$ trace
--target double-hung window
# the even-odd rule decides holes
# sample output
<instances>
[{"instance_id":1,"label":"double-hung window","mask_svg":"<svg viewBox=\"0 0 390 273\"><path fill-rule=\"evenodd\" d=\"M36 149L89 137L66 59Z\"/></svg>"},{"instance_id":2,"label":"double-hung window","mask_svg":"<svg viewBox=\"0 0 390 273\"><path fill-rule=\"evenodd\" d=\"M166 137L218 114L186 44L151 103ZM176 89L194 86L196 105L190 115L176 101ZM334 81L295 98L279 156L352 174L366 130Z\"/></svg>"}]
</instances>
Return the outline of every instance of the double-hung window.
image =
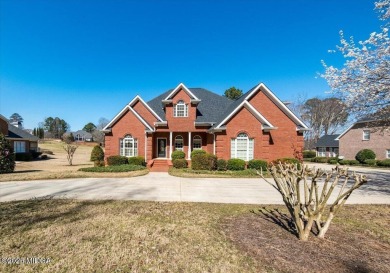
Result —
<instances>
[{"instance_id":1,"label":"double-hung window","mask_svg":"<svg viewBox=\"0 0 390 273\"><path fill-rule=\"evenodd\" d=\"M326 157L326 147L319 147L318 150L318 155L316 156L321 157Z\"/></svg>"},{"instance_id":2,"label":"double-hung window","mask_svg":"<svg viewBox=\"0 0 390 273\"><path fill-rule=\"evenodd\" d=\"M137 139L134 139L131 135L127 135L122 139L120 139L120 155L123 156L129 157L138 156L138 143Z\"/></svg>"},{"instance_id":3,"label":"double-hung window","mask_svg":"<svg viewBox=\"0 0 390 273\"><path fill-rule=\"evenodd\" d=\"M198 150L202 149L202 139L199 135L195 135L193 139L193 150Z\"/></svg>"},{"instance_id":4,"label":"double-hung window","mask_svg":"<svg viewBox=\"0 0 390 273\"><path fill-rule=\"evenodd\" d=\"M22 153L26 152L26 142L22 141L14 141L14 152L17 153Z\"/></svg>"},{"instance_id":5,"label":"double-hung window","mask_svg":"<svg viewBox=\"0 0 390 273\"><path fill-rule=\"evenodd\" d=\"M175 137L175 150L183 151L183 137L179 135Z\"/></svg>"},{"instance_id":6,"label":"double-hung window","mask_svg":"<svg viewBox=\"0 0 390 273\"><path fill-rule=\"evenodd\" d=\"M363 140L370 140L370 131L368 130L363 130Z\"/></svg>"},{"instance_id":7,"label":"double-hung window","mask_svg":"<svg viewBox=\"0 0 390 273\"><path fill-rule=\"evenodd\" d=\"M242 159L246 161L253 159L254 149L254 140L249 138L247 134L243 133L239 133L236 138L231 139L231 158L237 158Z\"/></svg>"},{"instance_id":8,"label":"double-hung window","mask_svg":"<svg viewBox=\"0 0 390 273\"><path fill-rule=\"evenodd\" d=\"M174 117L187 117L188 115L188 106L183 102L185 101L179 100L175 106L174 109Z\"/></svg>"},{"instance_id":9,"label":"double-hung window","mask_svg":"<svg viewBox=\"0 0 390 273\"><path fill-rule=\"evenodd\" d=\"M390 149L387 149L386 152L386 158L389 159L390 159Z\"/></svg>"}]
</instances>

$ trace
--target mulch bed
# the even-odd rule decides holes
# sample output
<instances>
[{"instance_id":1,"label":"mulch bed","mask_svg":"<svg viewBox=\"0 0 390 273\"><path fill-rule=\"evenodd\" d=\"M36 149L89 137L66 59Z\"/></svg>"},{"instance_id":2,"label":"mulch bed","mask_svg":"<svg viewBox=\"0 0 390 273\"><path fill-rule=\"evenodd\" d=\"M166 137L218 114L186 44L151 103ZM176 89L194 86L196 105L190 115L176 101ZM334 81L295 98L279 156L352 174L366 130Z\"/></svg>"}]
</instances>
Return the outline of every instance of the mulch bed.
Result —
<instances>
[{"instance_id":1,"label":"mulch bed","mask_svg":"<svg viewBox=\"0 0 390 273\"><path fill-rule=\"evenodd\" d=\"M390 272L390 245L366 234L347 231L333 223L330 227L323 241L311 235L308 242L299 241L298 239L286 222L286 218L279 217L280 223L275 223L275 219L271 219L263 214L254 212L255 213L243 215L228 219L223 224L223 228L230 239L242 250L246 252L256 260L263 265L265 270L269 271L284 272L305 272L338 273L351 272L356 273L381 272L386 273Z\"/></svg>"}]
</instances>

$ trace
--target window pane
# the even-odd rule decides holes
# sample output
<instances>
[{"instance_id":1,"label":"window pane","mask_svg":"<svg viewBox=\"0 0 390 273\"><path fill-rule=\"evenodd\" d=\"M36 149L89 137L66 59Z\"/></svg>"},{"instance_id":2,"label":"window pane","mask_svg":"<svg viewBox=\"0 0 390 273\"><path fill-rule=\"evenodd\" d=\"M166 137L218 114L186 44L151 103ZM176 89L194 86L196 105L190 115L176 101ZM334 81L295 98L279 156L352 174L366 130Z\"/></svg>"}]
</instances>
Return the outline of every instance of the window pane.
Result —
<instances>
[{"instance_id":1,"label":"window pane","mask_svg":"<svg viewBox=\"0 0 390 273\"><path fill-rule=\"evenodd\" d=\"M253 159L254 149L254 141L253 139L249 139L249 145L248 156L248 160L249 160Z\"/></svg>"},{"instance_id":2,"label":"window pane","mask_svg":"<svg viewBox=\"0 0 390 273\"><path fill-rule=\"evenodd\" d=\"M194 150L199 149L203 148L202 147L202 140L200 136L195 136L193 139L193 148Z\"/></svg>"}]
</instances>

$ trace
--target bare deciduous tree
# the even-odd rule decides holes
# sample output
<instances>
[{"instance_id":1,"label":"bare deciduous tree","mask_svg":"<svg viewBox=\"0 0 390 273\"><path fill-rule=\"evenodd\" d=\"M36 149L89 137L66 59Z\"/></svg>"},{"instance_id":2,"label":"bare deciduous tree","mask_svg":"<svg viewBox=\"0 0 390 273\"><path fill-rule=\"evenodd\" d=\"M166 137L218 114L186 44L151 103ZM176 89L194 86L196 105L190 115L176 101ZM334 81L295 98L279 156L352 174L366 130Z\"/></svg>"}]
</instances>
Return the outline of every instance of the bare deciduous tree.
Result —
<instances>
[{"instance_id":1,"label":"bare deciduous tree","mask_svg":"<svg viewBox=\"0 0 390 273\"><path fill-rule=\"evenodd\" d=\"M67 159L70 166L72 166L73 156L75 152L78 147L78 145L77 144L67 143L63 145L63 149L66 151L67 155Z\"/></svg>"},{"instance_id":2,"label":"bare deciduous tree","mask_svg":"<svg viewBox=\"0 0 390 273\"><path fill-rule=\"evenodd\" d=\"M335 215L345 203L353 191L367 182L366 176L348 172L348 169L341 169L337 167L331 171L327 171L313 168L311 169L303 165L299 169L297 165L291 164L279 164L268 169L274 179L275 183L268 181L261 172L260 175L264 180L272 186L282 195L283 201L289 212L291 219L295 226L295 229L300 240L307 241L312 230L314 224L316 224L317 230L316 236L320 238L324 237ZM333 191L337 187L339 187L339 193L332 195Z\"/></svg>"}]
</instances>

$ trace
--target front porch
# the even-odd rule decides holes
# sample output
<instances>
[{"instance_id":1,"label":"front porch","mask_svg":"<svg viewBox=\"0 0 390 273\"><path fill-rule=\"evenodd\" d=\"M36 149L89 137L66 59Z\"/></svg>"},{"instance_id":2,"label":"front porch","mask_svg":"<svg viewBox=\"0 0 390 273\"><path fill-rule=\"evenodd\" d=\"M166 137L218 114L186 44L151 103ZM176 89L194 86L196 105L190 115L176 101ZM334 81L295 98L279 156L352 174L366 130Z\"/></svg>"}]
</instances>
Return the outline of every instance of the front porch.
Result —
<instances>
[{"instance_id":1,"label":"front porch","mask_svg":"<svg viewBox=\"0 0 390 273\"><path fill-rule=\"evenodd\" d=\"M214 153L215 149L213 135L205 132L174 132L154 132L147 135L146 158L147 165L151 171L168 171L169 167L172 166L171 157L172 153L177 150L185 152L185 159L190 162L191 158L191 153L193 150L202 149L209 153Z\"/></svg>"}]
</instances>

